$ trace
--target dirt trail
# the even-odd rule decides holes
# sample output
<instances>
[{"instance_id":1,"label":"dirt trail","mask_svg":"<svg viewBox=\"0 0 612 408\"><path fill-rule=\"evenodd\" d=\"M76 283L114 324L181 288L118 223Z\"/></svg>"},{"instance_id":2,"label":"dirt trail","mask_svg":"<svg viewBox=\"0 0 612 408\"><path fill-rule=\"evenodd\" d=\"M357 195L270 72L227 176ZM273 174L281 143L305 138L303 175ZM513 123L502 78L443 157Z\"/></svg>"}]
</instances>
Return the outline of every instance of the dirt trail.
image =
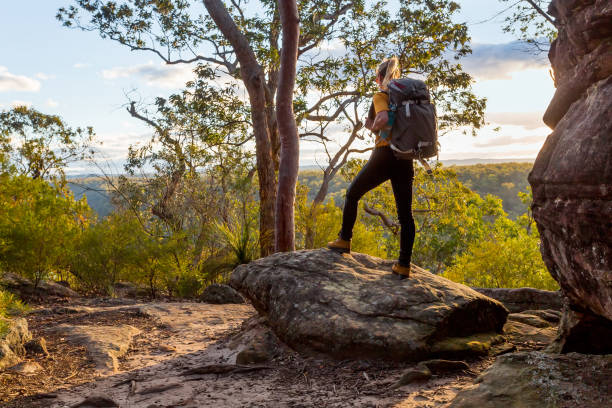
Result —
<instances>
[{"instance_id":1,"label":"dirt trail","mask_svg":"<svg viewBox=\"0 0 612 408\"><path fill-rule=\"evenodd\" d=\"M287 350L255 371L211 374L187 374L188 370L215 365L234 365L237 353L243 348L244 331L252 326L256 312L248 305L216 305L197 303L141 303L114 305L92 303L88 305L46 308L30 315L28 319L33 335L47 338L50 357L27 357L43 365L43 371L30 377L6 373L0 374L0 399L6 407L70 407L89 397L99 395L111 400L122 407L345 407L443 407L462 389L472 385L475 376L491 364L492 358L470 361L470 370L436 377L426 382L411 384L395 389L391 387L411 365L305 358ZM112 375L101 375L87 357L85 347L66 344L65 339L52 334L50 328L61 324L108 326L128 324L139 329L141 333L134 338L127 354L119 359L118 372Z\"/></svg>"}]
</instances>

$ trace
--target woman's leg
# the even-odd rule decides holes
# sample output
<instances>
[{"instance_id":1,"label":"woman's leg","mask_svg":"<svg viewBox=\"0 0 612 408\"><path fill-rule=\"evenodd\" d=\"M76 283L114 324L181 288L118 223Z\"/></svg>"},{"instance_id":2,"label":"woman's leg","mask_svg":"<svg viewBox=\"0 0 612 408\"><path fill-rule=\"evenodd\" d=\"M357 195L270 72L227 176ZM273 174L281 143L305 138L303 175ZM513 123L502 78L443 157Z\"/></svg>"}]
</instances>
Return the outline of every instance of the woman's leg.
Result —
<instances>
[{"instance_id":1,"label":"woman's leg","mask_svg":"<svg viewBox=\"0 0 612 408\"><path fill-rule=\"evenodd\" d=\"M374 150L369 160L352 182L347 190L343 212L342 228L340 234L341 239L348 241L352 238L352 232L356 219L358 206L358 202L362 196L391 177L390 168L394 157L390 148L386 147L382 147Z\"/></svg>"},{"instance_id":2,"label":"woman's leg","mask_svg":"<svg viewBox=\"0 0 612 408\"><path fill-rule=\"evenodd\" d=\"M394 158L394 164L392 172L391 181L397 208L398 216L401 226L399 264L402 266L410 266L412 252L415 236L415 225L412 213L412 190L414 174L413 160L402 160Z\"/></svg>"}]
</instances>

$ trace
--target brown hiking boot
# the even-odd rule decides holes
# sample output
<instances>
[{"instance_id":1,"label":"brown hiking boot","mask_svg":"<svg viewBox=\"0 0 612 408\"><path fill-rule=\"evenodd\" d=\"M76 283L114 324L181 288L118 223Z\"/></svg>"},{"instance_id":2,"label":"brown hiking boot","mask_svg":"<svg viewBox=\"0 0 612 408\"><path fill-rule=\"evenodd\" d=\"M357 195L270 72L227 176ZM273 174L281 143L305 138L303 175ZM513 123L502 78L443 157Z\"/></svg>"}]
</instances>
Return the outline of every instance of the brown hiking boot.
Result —
<instances>
[{"instance_id":1,"label":"brown hiking boot","mask_svg":"<svg viewBox=\"0 0 612 408\"><path fill-rule=\"evenodd\" d=\"M398 263L395 263L392 267L392 271L394 275L399 275L401 279L405 279L409 278L411 269L410 266L403 266Z\"/></svg>"},{"instance_id":2,"label":"brown hiking boot","mask_svg":"<svg viewBox=\"0 0 612 408\"><path fill-rule=\"evenodd\" d=\"M334 241L328 243L326 247L330 249L340 253L350 253L350 241L347 241L340 238L339 238Z\"/></svg>"}]
</instances>

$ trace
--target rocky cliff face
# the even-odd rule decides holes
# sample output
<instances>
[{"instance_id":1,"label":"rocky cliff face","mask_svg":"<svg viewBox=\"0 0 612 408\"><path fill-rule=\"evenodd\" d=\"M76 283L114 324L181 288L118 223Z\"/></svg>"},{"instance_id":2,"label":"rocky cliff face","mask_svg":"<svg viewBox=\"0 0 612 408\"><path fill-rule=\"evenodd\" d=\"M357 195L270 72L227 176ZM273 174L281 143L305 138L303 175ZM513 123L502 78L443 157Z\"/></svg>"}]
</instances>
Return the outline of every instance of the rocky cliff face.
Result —
<instances>
[{"instance_id":1,"label":"rocky cliff face","mask_svg":"<svg viewBox=\"0 0 612 408\"><path fill-rule=\"evenodd\" d=\"M542 255L551 274L559 283L569 302L566 321L573 323L565 326L562 337L572 337L572 328L577 326L579 331L589 331L588 327L594 324L601 335L589 341L599 341L599 344L578 344L574 341L558 343L560 351L587 350L591 347L594 352L612 352L612 272L612 3L608 0L554 0L549 10L559 24L559 34L550 51L549 56L554 72L557 90L543 119L554 131L547 139L537 158L529 178L534 194L533 212L542 238Z\"/></svg>"}]
</instances>

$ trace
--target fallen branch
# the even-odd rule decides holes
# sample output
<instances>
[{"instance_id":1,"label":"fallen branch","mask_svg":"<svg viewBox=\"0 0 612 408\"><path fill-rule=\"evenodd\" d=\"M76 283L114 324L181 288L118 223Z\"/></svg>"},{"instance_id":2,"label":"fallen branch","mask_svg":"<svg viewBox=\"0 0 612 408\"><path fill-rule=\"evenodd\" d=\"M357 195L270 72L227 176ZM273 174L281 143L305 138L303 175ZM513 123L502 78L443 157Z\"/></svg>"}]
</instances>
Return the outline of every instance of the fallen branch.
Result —
<instances>
[{"instance_id":1,"label":"fallen branch","mask_svg":"<svg viewBox=\"0 0 612 408\"><path fill-rule=\"evenodd\" d=\"M231 365L220 364L218 365L207 365L205 366L192 368L184 371L179 375L184 376L200 374L227 374L242 373L256 371L266 369L271 369L274 367L264 366L253 366Z\"/></svg>"},{"instance_id":2,"label":"fallen branch","mask_svg":"<svg viewBox=\"0 0 612 408\"><path fill-rule=\"evenodd\" d=\"M165 391L176 388L182 387L182 384L178 383L174 383L170 384L166 384L150 387L137 392L137 394L142 395L157 393Z\"/></svg>"}]
</instances>

